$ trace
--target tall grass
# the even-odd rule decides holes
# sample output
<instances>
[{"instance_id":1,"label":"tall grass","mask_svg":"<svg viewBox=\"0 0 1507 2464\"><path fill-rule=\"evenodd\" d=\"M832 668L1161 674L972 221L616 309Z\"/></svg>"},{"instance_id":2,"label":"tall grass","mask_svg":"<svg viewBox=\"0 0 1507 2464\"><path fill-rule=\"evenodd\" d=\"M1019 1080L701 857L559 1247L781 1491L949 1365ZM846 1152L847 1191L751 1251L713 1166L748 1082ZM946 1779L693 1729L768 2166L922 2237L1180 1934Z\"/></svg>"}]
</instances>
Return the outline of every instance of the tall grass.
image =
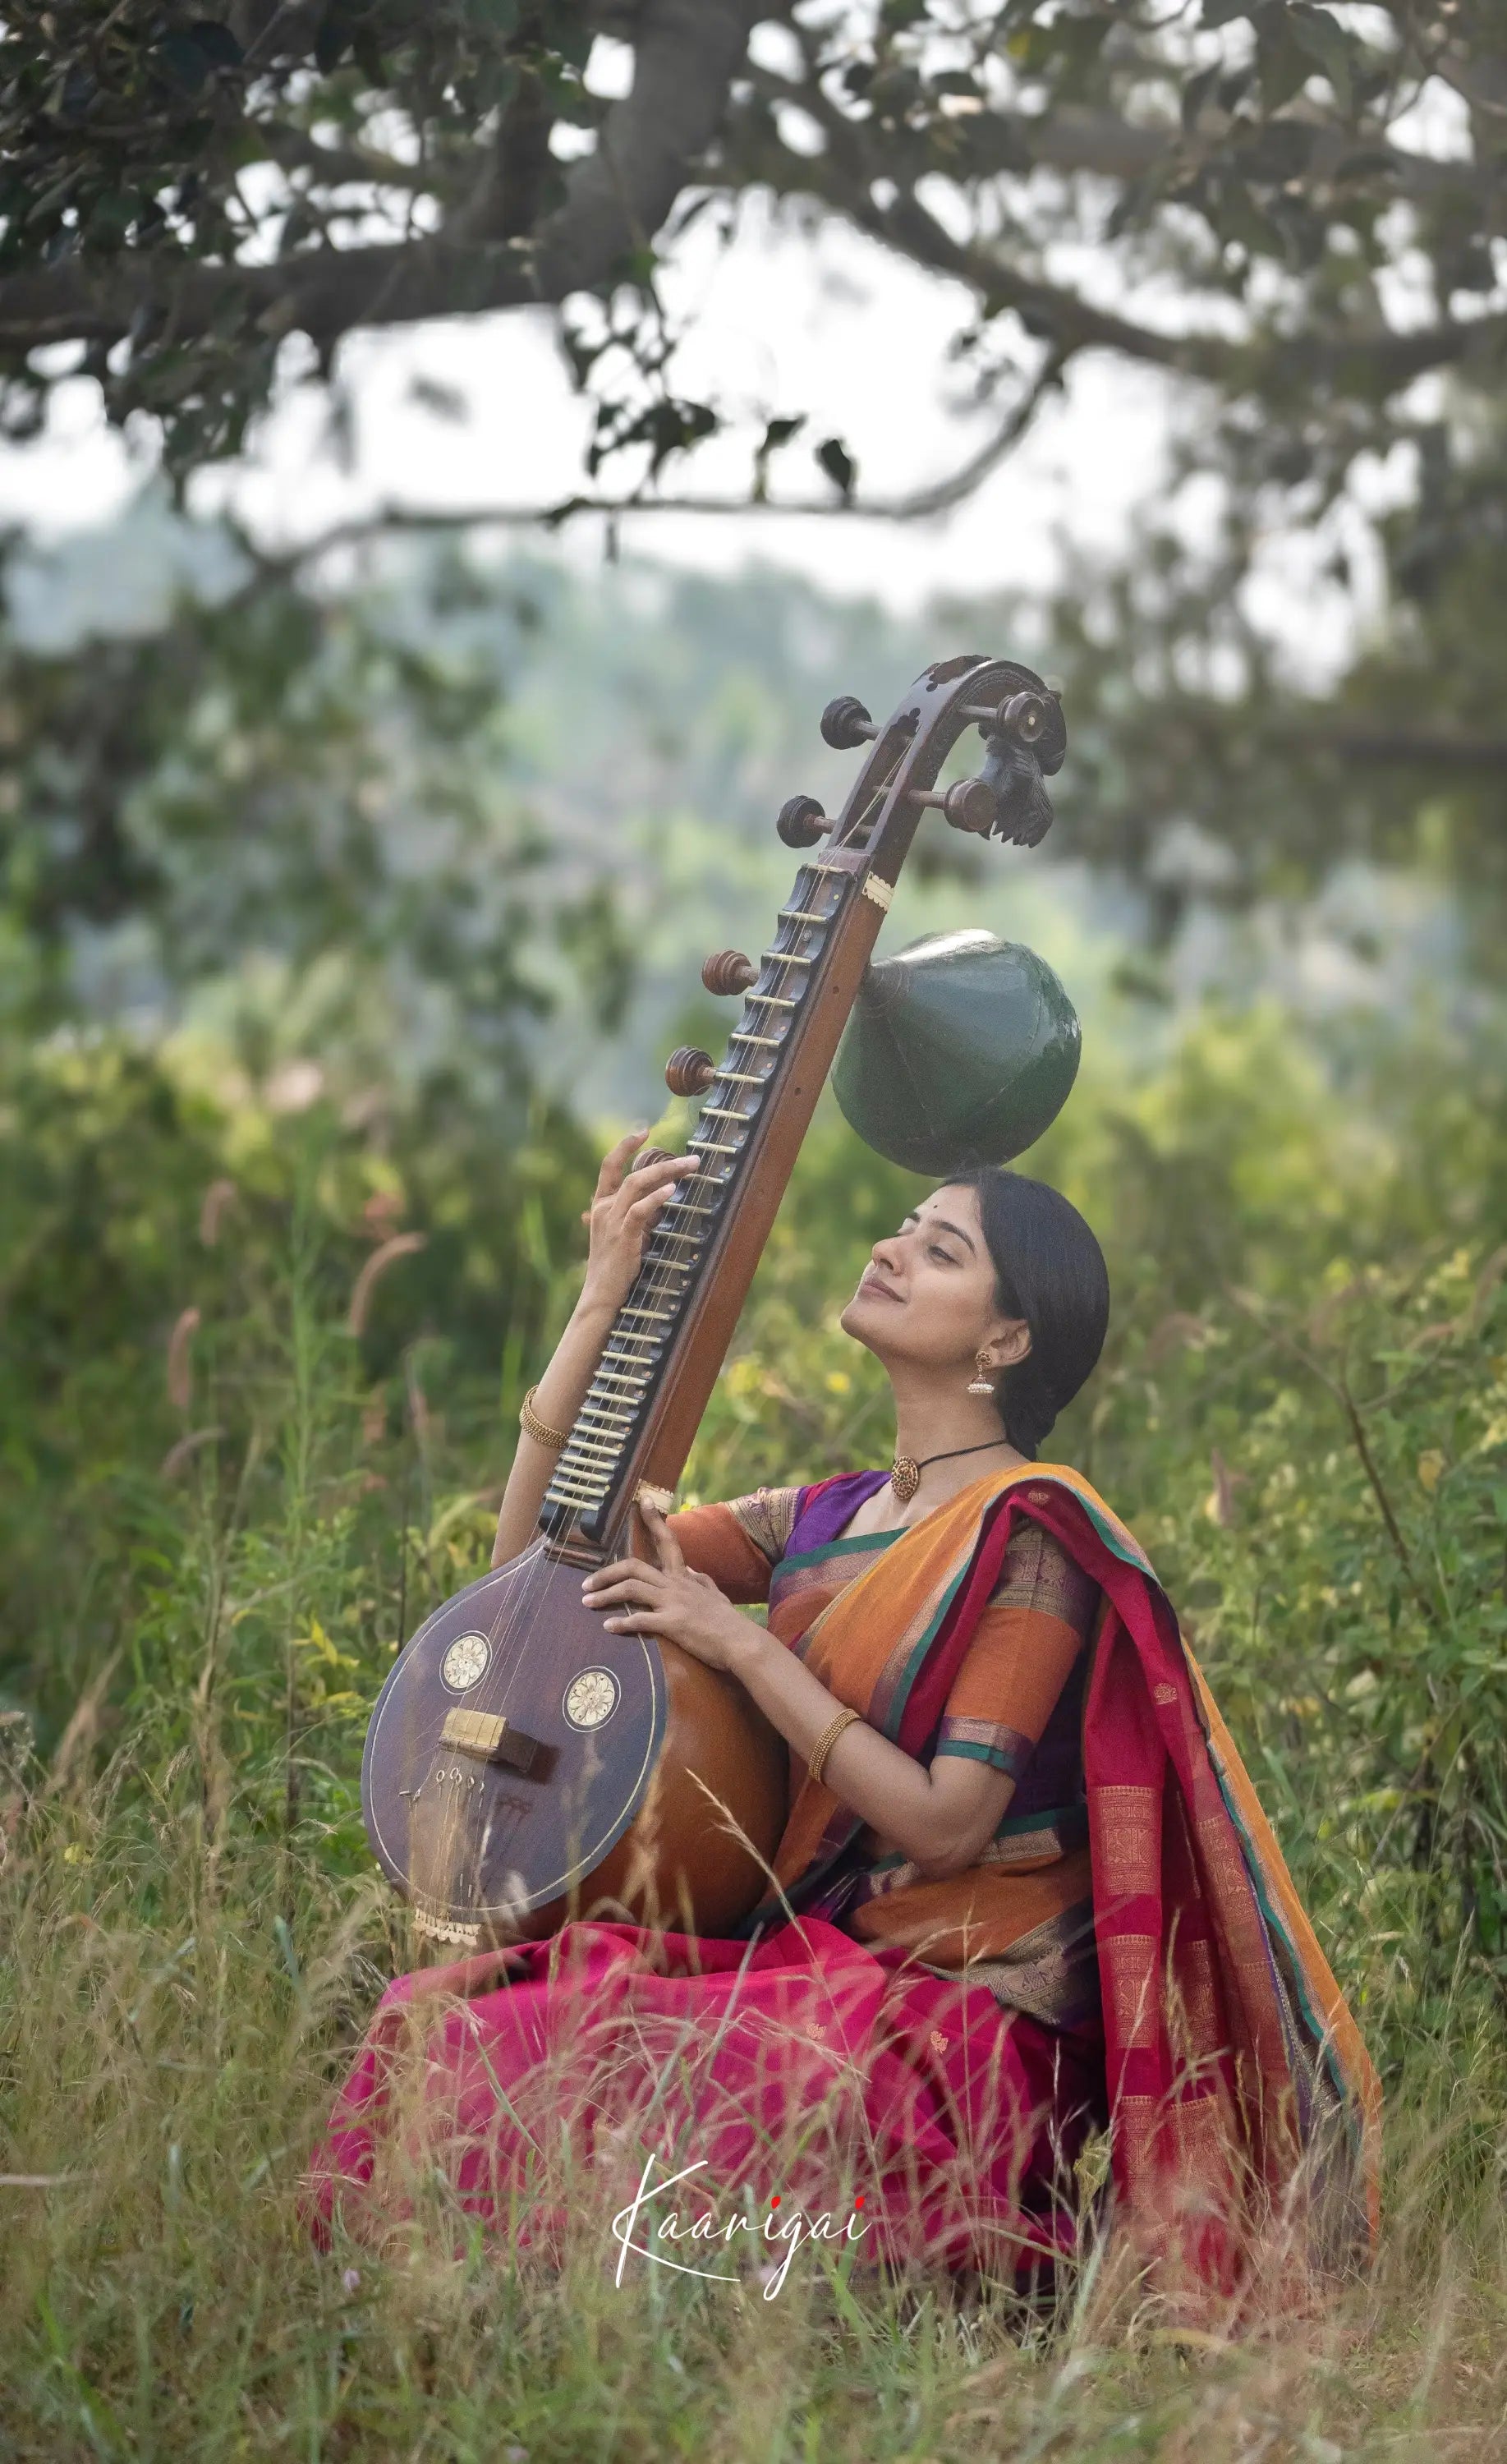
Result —
<instances>
[{"instance_id":1,"label":"tall grass","mask_svg":"<svg viewBox=\"0 0 1507 2464\"><path fill-rule=\"evenodd\" d=\"M6 2020L5 2259L0 2302L5 2452L19 2457L425 2456L566 2458L704 2453L743 2458L1077 2455L1234 2458L1491 2454L1507 2408L1507 2209L1502 2200L1500 2042L1415 2044L1391 2092L1387 2233L1378 2272L1318 2316L1272 2316L1237 2341L1174 2339L1123 2290L1067 2281L1053 2303L1024 2310L998 2288L862 2280L809 2248L773 2300L750 2273L735 2286L616 2266L608 2218L625 2189L570 2181L576 2223L557 2268L501 2234L484 2242L437 2190L412 2232L377 2255L364 2242L316 2252L297 2211L297 2183L344 2054L404 1944L366 1882L335 1884L315 1859L229 1819L217 1840L153 1792L128 1811L131 1747L122 1741L106 1776L41 1790L21 1812L3 1884L11 1985Z\"/></svg>"}]
</instances>

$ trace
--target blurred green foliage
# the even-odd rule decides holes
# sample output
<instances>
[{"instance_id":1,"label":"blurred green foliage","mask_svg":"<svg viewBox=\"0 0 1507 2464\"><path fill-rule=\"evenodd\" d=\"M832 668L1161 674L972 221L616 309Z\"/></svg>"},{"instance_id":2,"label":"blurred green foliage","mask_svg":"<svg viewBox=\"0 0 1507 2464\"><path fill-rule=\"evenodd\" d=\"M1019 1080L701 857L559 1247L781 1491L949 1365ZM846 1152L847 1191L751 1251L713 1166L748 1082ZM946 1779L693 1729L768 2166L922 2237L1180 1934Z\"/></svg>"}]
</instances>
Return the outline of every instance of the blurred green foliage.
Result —
<instances>
[{"instance_id":1,"label":"blurred green foliage","mask_svg":"<svg viewBox=\"0 0 1507 2464\"><path fill-rule=\"evenodd\" d=\"M599 871L563 861L512 759L507 682L541 613L526 572L480 589L454 558L435 558L394 586L319 599L283 573L250 573L223 532L170 525L149 499L109 542L127 579L112 624L96 612L107 592L98 567L40 566L55 592L51 629L12 616L0 634L0 741L10 758L0 796L0 1016L20 1035L92 1016L163 1017L198 993L244 1066L260 1077L315 1044L340 1052L346 1093L382 1103L384 1086L429 1105L491 1103L509 1136L519 1133L535 1046L563 981L596 1031L618 1023L628 985L628 955ZM24 602L35 566L7 576L8 594Z\"/></svg>"},{"instance_id":2,"label":"blurred green foliage","mask_svg":"<svg viewBox=\"0 0 1507 2464\"><path fill-rule=\"evenodd\" d=\"M1297 620L1298 591L1279 624L1263 623L1244 580L1271 542L1271 500L1237 489L1190 539L1187 500L1173 485L1140 512L1128 551L1115 559L1064 547L1062 572L1039 619L1067 689L1074 739L1059 796L1064 830L1080 849L1146 882L1164 937L1199 896L1236 913L1263 895L1292 902L1359 857L1465 889L1471 963L1492 975L1507 887L1507 736L1500 722L1507 438L1500 416L1460 415L1421 430L1413 481L1383 518L1324 526L1316 517L1288 544L1308 569L1303 596L1320 617L1310 629ZM1202 443L1189 443L1181 475L1192 477Z\"/></svg>"},{"instance_id":3,"label":"blurred green foliage","mask_svg":"<svg viewBox=\"0 0 1507 2464\"><path fill-rule=\"evenodd\" d=\"M1425 570L1405 517L1383 528L1389 605L1339 679L1310 674L1253 623L1234 582L1252 542L1218 527L1198 550L1180 539L1176 504L1159 511L1125 561L1072 561L1052 600L944 603L903 618L770 568L716 579L632 561L581 576L534 555L491 561L478 545L383 555L355 586L333 587L262 565L223 526L175 522L149 491L113 529L44 551L11 540L2 565L9 616L0 637L0 1014L23 1034L78 1019L207 1022L257 1076L291 1059L339 1049L349 1098L385 1085L495 1108L513 1134L535 1082L611 1106L635 1101L642 1044L705 1039L688 1002L687 941L737 935L786 886L772 818L796 785L838 809L852 762L819 743L814 718L827 696L854 689L883 711L937 651L994 645L1061 676L1071 738L1045 845L1008 861L935 823L921 830L892 930L936 929L966 913L1069 961L1081 1009L1088 944L1154 1004L1212 981L1333 1006L1332 994L1466 1011L1496 974L1507 747L1493 724L1500 631L1500 454L1481 436L1468 452L1440 445L1435 550ZM1331 990L1298 983L1296 950L1319 935Z\"/></svg>"},{"instance_id":4,"label":"blurred green foliage","mask_svg":"<svg viewBox=\"0 0 1507 2464\"><path fill-rule=\"evenodd\" d=\"M141 1683L168 1682L139 1624L165 1581L172 1593L199 1499L213 1527L239 1531L276 1523L287 1479L289 1400L339 1419L351 1500L363 1499L360 1551L387 1565L394 1521L428 1514L426 1393L445 1388L456 1443L512 1398L553 1303L590 1160L586 1138L561 1111L538 1099L517 1127L392 1098L380 1109L340 1104L307 1062L257 1090L223 1049L191 1041L157 1046L101 1032L0 1050L0 1244L8 1337L0 1369L0 1443L7 1473L0 1508L0 1554L7 1565L0 1662L21 1698L39 1705L49 1734L104 1659L122 1652ZM377 1472L390 1418L419 1435L401 1506ZM366 1287L359 1335L342 1334L359 1277L385 1258ZM299 1462L309 1465L312 1423L300 1422Z\"/></svg>"}]
</instances>

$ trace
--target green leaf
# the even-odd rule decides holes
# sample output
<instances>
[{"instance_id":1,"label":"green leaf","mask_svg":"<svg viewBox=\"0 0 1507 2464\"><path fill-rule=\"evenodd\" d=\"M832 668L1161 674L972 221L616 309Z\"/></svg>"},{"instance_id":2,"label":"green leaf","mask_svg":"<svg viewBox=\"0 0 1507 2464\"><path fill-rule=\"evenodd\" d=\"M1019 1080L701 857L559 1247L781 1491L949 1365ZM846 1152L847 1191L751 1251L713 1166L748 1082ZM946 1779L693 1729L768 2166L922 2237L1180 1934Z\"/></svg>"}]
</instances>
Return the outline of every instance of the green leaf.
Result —
<instances>
[{"instance_id":1,"label":"green leaf","mask_svg":"<svg viewBox=\"0 0 1507 2464\"><path fill-rule=\"evenodd\" d=\"M1299 0L1288 11L1286 22L1296 42L1328 78L1342 111L1349 111L1352 96L1352 66L1356 53L1351 39L1329 11Z\"/></svg>"},{"instance_id":2,"label":"green leaf","mask_svg":"<svg viewBox=\"0 0 1507 2464\"><path fill-rule=\"evenodd\" d=\"M1295 121L1274 121L1256 130L1237 157L1238 165L1252 179L1278 184L1305 175L1312 157L1312 136L1309 128Z\"/></svg>"},{"instance_id":3,"label":"green leaf","mask_svg":"<svg viewBox=\"0 0 1507 2464\"><path fill-rule=\"evenodd\" d=\"M823 440L815 450L815 458L825 474L839 490L845 501L851 501L857 476L857 463L841 439L834 436Z\"/></svg>"},{"instance_id":4,"label":"green leaf","mask_svg":"<svg viewBox=\"0 0 1507 2464\"><path fill-rule=\"evenodd\" d=\"M315 39L314 54L316 64L321 73L329 75L337 68L351 45L354 31L349 18L341 7L336 6L328 9L320 23Z\"/></svg>"},{"instance_id":5,"label":"green leaf","mask_svg":"<svg viewBox=\"0 0 1507 2464\"><path fill-rule=\"evenodd\" d=\"M408 398L430 414L453 424L464 424L470 414L467 396L460 387L420 372L413 375L408 387Z\"/></svg>"},{"instance_id":6,"label":"green leaf","mask_svg":"<svg viewBox=\"0 0 1507 2464\"><path fill-rule=\"evenodd\" d=\"M1263 109L1270 114L1278 112L1301 88L1310 71L1310 57L1291 35L1286 14L1266 13L1257 24L1257 58Z\"/></svg>"},{"instance_id":7,"label":"green leaf","mask_svg":"<svg viewBox=\"0 0 1507 2464\"><path fill-rule=\"evenodd\" d=\"M768 488L768 467L771 456L793 439L806 424L806 414L771 418L754 454L754 500L761 503L767 501Z\"/></svg>"},{"instance_id":8,"label":"green leaf","mask_svg":"<svg viewBox=\"0 0 1507 2464\"><path fill-rule=\"evenodd\" d=\"M301 1969L291 1928L285 1917L279 1914L273 1918L273 1929L285 1969L296 1991L302 1992Z\"/></svg>"},{"instance_id":9,"label":"green leaf","mask_svg":"<svg viewBox=\"0 0 1507 2464\"><path fill-rule=\"evenodd\" d=\"M56 117L69 121L76 121L85 117L98 92L98 81L81 63L76 62L68 70L54 106Z\"/></svg>"},{"instance_id":10,"label":"green leaf","mask_svg":"<svg viewBox=\"0 0 1507 2464\"><path fill-rule=\"evenodd\" d=\"M219 20L201 18L194 21L187 31L189 35L208 61L216 68L232 69L240 66L244 58L242 47L229 28Z\"/></svg>"},{"instance_id":11,"label":"green leaf","mask_svg":"<svg viewBox=\"0 0 1507 2464\"><path fill-rule=\"evenodd\" d=\"M768 423L758 451L761 455L767 455L792 440L806 424L806 413L793 416L773 418Z\"/></svg>"},{"instance_id":12,"label":"green leaf","mask_svg":"<svg viewBox=\"0 0 1507 2464\"><path fill-rule=\"evenodd\" d=\"M355 29L352 38L353 55L363 76L370 85L382 89L391 84L391 75L375 33L368 29L360 26Z\"/></svg>"},{"instance_id":13,"label":"green leaf","mask_svg":"<svg viewBox=\"0 0 1507 2464\"><path fill-rule=\"evenodd\" d=\"M96 197L89 209L87 219L87 238L89 247L108 250L119 248L122 244L134 217L133 200L130 196L110 189Z\"/></svg>"},{"instance_id":14,"label":"green leaf","mask_svg":"<svg viewBox=\"0 0 1507 2464\"><path fill-rule=\"evenodd\" d=\"M474 88L478 109L494 110L500 114L507 111L521 82L518 69L508 59L499 57L480 64L475 74Z\"/></svg>"},{"instance_id":15,"label":"green leaf","mask_svg":"<svg viewBox=\"0 0 1507 2464\"><path fill-rule=\"evenodd\" d=\"M186 94L197 93L207 81L210 67L209 59L192 35L185 31L167 33L154 48L152 57L173 85Z\"/></svg>"},{"instance_id":16,"label":"green leaf","mask_svg":"<svg viewBox=\"0 0 1507 2464\"><path fill-rule=\"evenodd\" d=\"M1223 62L1216 62L1189 80L1183 91L1181 102L1181 124L1186 131L1194 125L1204 103L1224 74Z\"/></svg>"}]
</instances>

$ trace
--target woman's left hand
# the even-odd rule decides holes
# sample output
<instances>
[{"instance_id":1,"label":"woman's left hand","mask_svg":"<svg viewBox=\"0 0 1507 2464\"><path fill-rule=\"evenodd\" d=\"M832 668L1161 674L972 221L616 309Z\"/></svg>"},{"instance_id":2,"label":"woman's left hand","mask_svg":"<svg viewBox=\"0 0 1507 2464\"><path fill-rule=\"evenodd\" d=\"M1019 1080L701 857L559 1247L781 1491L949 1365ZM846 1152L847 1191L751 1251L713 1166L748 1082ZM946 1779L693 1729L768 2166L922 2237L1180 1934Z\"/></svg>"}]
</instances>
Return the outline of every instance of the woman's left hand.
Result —
<instances>
[{"instance_id":1,"label":"woman's left hand","mask_svg":"<svg viewBox=\"0 0 1507 2464\"><path fill-rule=\"evenodd\" d=\"M596 1571L583 1581L582 1595L589 1608L608 1611L603 1622L607 1631L650 1633L679 1644L707 1665L734 1674L761 1632L729 1601L710 1576L687 1568L682 1552L662 1513L644 1502L639 1509L658 1564L626 1557Z\"/></svg>"}]
</instances>

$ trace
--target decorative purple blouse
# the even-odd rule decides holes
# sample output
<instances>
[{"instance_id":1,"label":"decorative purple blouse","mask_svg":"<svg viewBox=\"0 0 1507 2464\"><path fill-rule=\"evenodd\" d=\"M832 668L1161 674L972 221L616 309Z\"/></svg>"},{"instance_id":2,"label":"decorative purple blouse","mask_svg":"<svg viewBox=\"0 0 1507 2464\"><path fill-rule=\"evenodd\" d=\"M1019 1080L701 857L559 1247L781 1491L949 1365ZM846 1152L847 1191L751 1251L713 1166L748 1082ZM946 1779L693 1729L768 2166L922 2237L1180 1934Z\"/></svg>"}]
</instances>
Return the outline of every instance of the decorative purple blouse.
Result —
<instances>
[{"instance_id":1,"label":"decorative purple blouse","mask_svg":"<svg viewBox=\"0 0 1507 2464\"><path fill-rule=\"evenodd\" d=\"M785 1553L794 1556L835 1541L860 1506L890 1482L888 1468L864 1470L839 1476L814 1492L809 1487L801 1491Z\"/></svg>"}]
</instances>

